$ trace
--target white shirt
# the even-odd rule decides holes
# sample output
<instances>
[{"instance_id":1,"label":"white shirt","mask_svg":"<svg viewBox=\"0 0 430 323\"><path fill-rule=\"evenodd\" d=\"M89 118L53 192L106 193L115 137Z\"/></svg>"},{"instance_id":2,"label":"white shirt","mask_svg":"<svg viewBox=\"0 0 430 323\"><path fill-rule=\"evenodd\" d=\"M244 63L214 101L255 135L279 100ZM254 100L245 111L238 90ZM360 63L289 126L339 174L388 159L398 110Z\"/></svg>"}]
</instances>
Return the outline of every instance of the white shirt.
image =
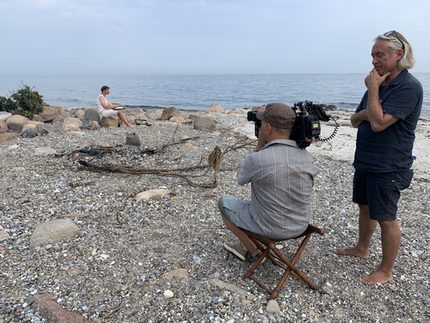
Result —
<instances>
[{"instance_id":1,"label":"white shirt","mask_svg":"<svg viewBox=\"0 0 430 323\"><path fill-rule=\"evenodd\" d=\"M102 112L106 110L103 106L100 101L104 102L107 106L108 102L108 101L106 97L101 94L97 97L97 101L98 111L101 112Z\"/></svg>"}]
</instances>

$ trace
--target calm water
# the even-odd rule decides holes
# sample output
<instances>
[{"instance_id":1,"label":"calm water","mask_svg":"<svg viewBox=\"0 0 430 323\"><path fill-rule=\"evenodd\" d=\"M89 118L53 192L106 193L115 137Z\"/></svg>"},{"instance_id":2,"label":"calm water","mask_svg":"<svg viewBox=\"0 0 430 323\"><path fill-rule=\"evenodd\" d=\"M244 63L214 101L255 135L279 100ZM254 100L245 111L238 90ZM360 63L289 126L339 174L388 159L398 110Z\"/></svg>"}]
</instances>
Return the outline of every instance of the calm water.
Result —
<instances>
[{"instance_id":1,"label":"calm water","mask_svg":"<svg viewBox=\"0 0 430 323\"><path fill-rule=\"evenodd\" d=\"M333 104L340 108L353 109L357 106L365 90L364 81L365 74L268 74L264 75L152 75L128 76L0 76L0 96L8 96L23 84L27 84L35 88L44 97L44 101L50 105L61 106L69 108L96 107L95 101L101 86L106 84L111 87L110 101L117 102L130 106L148 107L152 106L167 107L174 106L181 109L196 110L204 109L211 104L217 102L228 108L240 108L253 106L275 101L291 104L299 101L310 100L316 103ZM414 75L423 83L424 93L423 115L430 116L430 73L418 73Z\"/></svg>"}]
</instances>

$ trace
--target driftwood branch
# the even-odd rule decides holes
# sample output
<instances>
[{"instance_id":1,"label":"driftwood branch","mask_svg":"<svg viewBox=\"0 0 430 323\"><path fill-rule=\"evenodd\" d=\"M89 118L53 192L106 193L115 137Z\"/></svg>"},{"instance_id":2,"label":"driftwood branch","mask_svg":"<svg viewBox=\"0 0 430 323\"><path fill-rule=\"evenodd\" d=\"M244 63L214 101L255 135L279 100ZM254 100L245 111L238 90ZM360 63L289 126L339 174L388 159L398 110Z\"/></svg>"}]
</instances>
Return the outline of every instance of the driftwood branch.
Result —
<instances>
[{"instance_id":1,"label":"driftwood branch","mask_svg":"<svg viewBox=\"0 0 430 323\"><path fill-rule=\"evenodd\" d=\"M197 136L195 137L185 138L180 140L174 141L170 143L164 144L160 149L156 149L156 151L161 151L167 147L175 145L181 144L190 140L194 140L199 138L199 136Z\"/></svg>"},{"instance_id":2,"label":"driftwood branch","mask_svg":"<svg viewBox=\"0 0 430 323\"><path fill-rule=\"evenodd\" d=\"M154 169L130 166L112 165L105 165L93 162L94 159L107 153L120 152L119 147L98 147L100 146L82 148L69 153L62 154L62 156L76 155L77 153L89 155L92 158L88 160L78 160L79 164L92 171L101 172L115 172L139 175L151 175L178 177L184 179L191 187L212 188L217 187L219 174L221 170L221 163L226 154L248 147L255 147L255 140L242 140L242 141L226 148L224 152L221 151L220 147L216 146L207 158L207 165L202 162L206 159L202 156L198 164L185 167L171 168L162 168ZM164 144L160 148L148 149L140 153L160 153L167 147L184 143L186 141L198 139L199 137L192 137L174 141L172 136L172 142ZM213 181L206 183L196 183L189 178L193 178L206 176L212 168L214 172ZM197 175L190 172L204 170Z\"/></svg>"},{"instance_id":3,"label":"driftwood branch","mask_svg":"<svg viewBox=\"0 0 430 323\"><path fill-rule=\"evenodd\" d=\"M115 172L131 174L138 175L146 174L147 175L151 174L160 176L164 176L179 177L187 181L188 184L193 187L212 188L216 187L217 183L216 179L211 183L195 183L189 179L190 175L183 174L179 173L181 172L207 168L210 166L201 165L197 165L183 168L169 169L148 169L135 167L125 166L118 166L100 165L90 162L82 160L79 160L78 163L83 166L84 166L93 171L102 172Z\"/></svg>"}]
</instances>

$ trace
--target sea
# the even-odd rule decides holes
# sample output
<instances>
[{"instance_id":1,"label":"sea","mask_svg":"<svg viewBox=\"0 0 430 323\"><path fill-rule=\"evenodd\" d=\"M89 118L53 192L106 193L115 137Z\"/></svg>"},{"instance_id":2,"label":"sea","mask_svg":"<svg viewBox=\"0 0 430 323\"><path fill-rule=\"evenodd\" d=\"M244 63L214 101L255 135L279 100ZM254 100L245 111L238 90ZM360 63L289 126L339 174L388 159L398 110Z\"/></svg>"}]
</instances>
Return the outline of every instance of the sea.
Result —
<instances>
[{"instance_id":1,"label":"sea","mask_svg":"<svg viewBox=\"0 0 430 323\"><path fill-rule=\"evenodd\" d=\"M109 100L116 103L120 103L129 108L175 107L185 110L202 110L214 103L220 103L224 108L235 109L248 108L271 102L282 102L292 105L298 102L307 100L318 104L333 105L338 108L347 109L353 111L358 105L365 90L364 79L367 74L353 73L343 74L230 74L208 75L105 75L17 76L10 76L0 75L0 96L9 96L24 85L28 85L41 94L45 102L52 106L60 106L70 109L96 107L96 98L100 92L101 86L108 85L111 89ZM424 90L424 98L422 116L430 116L430 73L413 73L422 83Z\"/></svg>"}]
</instances>

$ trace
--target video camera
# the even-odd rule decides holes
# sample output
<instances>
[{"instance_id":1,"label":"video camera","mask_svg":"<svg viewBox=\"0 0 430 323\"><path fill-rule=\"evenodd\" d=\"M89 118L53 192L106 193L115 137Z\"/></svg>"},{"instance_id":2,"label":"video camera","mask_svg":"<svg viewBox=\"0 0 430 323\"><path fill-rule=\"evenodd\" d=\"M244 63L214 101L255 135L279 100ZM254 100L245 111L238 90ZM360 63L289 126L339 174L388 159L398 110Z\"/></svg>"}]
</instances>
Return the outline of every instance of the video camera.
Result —
<instances>
[{"instance_id":1,"label":"video camera","mask_svg":"<svg viewBox=\"0 0 430 323\"><path fill-rule=\"evenodd\" d=\"M296 118L291 132L290 139L295 140L299 148L303 149L309 146L314 140L321 141L327 141L333 138L338 129L338 125L335 119L325 113L322 105L315 104L311 101L305 101L296 103L292 108L296 113ZM322 139L320 137L321 130L320 121L328 122L331 118L336 124L334 131L328 138ZM255 122L255 134L257 138L261 125L261 121L257 117L257 111L249 111L247 115L247 120Z\"/></svg>"}]
</instances>

